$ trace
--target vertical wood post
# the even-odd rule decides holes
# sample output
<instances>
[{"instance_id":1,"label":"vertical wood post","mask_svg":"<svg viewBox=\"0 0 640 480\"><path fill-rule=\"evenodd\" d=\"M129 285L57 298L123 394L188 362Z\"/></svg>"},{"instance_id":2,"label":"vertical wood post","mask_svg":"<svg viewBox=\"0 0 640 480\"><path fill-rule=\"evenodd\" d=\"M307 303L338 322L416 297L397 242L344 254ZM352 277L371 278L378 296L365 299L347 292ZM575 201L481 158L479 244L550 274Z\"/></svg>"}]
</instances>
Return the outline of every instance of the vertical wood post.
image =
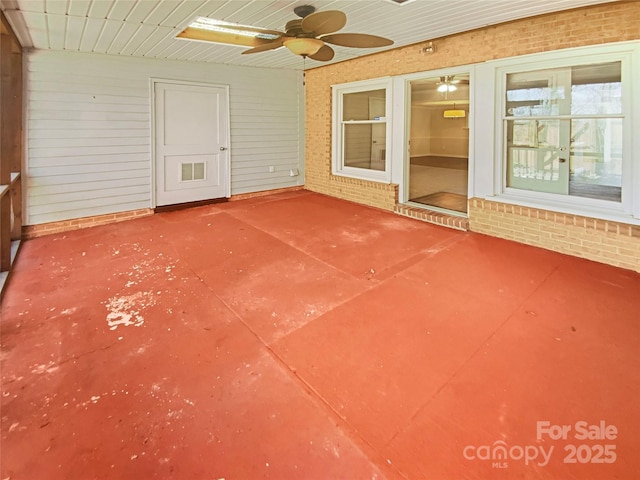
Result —
<instances>
[{"instance_id":1,"label":"vertical wood post","mask_svg":"<svg viewBox=\"0 0 640 480\"><path fill-rule=\"evenodd\" d=\"M19 240L21 236L22 220L22 191L21 184L22 156L23 146L22 142L23 102L22 48L2 12L0 12L0 272L8 272L11 267L11 244L13 240Z\"/></svg>"}]
</instances>

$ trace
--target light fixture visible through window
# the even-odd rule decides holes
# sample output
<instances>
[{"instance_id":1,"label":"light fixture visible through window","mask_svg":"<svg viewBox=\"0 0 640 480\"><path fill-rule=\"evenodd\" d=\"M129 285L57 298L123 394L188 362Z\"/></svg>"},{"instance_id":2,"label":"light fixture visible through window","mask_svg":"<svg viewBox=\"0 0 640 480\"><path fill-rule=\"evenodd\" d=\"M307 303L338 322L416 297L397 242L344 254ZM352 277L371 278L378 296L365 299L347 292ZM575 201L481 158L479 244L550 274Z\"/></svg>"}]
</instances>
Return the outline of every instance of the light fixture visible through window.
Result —
<instances>
[{"instance_id":1,"label":"light fixture visible through window","mask_svg":"<svg viewBox=\"0 0 640 480\"><path fill-rule=\"evenodd\" d=\"M444 110L443 114L444 118L465 118L466 116L466 111L462 109L456 109L456 106L454 102L453 109L445 110Z\"/></svg>"},{"instance_id":2,"label":"light fixture visible through window","mask_svg":"<svg viewBox=\"0 0 640 480\"><path fill-rule=\"evenodd\" d=\"M437 87L437 91L441 93L452 92L456 91L458 89L455 85L447 83L443 83Z\"/></svg>"}]
</instances>

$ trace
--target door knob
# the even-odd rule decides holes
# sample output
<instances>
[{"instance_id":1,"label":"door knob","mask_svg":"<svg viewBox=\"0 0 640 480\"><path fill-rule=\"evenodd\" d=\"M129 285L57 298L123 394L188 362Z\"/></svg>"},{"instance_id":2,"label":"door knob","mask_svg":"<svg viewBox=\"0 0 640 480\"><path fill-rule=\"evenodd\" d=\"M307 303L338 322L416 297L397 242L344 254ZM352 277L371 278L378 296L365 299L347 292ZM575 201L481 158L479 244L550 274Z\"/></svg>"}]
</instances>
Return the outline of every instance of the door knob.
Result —
<instances>
[{"instance_id":1,"label":"door knob","mask_svg":"<svg viewBox=\"0 0 640 480\"><path fill-rule=\"evenodd\" d=\"M566 161L566 159L562 158L560 158L559 161L561 163L565 163Z\"/></svg>"},{"instance_id":2,"label":"door knob","mask_svg":"<svg viewBox=\"0 0 640 480\"><path fill-rule=\"evenodd\" d=\"M220 149L220 151L225 151L229 148L221 146Z\"/></svg>"}]
</instances>

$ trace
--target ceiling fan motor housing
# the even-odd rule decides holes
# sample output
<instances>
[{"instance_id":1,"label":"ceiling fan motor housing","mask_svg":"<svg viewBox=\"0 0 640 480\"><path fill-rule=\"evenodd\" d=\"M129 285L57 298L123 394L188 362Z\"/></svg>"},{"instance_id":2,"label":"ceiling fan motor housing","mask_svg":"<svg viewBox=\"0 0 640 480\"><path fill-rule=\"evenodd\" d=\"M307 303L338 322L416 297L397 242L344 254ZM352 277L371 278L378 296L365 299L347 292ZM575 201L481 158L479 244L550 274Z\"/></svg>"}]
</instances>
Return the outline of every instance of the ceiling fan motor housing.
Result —
<instances>
[{"instance_id":1,"label":"ceiling fan motor housing","mask_svg":"<svg viewBox=\"0 0 640 480\"><path fill-rule=\"evenodd\" d=\"M315 12L316 11L315 7L314 7L310 5L302 5L294 8L294 13L300 17L303 18Z\"/></svg>"},{"instance_id":2,"label":"ceiling fan motor housing","mask_svg":"<svg viewBox=\"0 0 640 480\"><path fill-rule=\"evenodd\" d=\"M288 21L285 27L285 31L288 36L297 37L308 36L312 35L304 32L302 28L302 19L297 19L295 20Z\"/></svg>"}]
</instances>

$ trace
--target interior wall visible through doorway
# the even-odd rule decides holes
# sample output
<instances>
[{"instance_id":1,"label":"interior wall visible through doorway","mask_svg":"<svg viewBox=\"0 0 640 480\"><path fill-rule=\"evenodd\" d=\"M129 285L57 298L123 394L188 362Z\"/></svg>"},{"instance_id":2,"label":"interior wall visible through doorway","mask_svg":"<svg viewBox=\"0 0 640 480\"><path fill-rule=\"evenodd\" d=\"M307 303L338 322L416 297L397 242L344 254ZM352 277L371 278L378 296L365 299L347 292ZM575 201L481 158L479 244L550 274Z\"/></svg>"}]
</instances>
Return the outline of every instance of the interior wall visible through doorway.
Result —
<instances>
[{"instance_id":1,"label":"interior wall visible through doorway","mask_svg":"<svg viewBox=\"0 0 640 480\"><path fill-rule=\"evenodd\" d=\"M467 213L469 132L469 74L457 74L425 78L411 82L411 106L409 150L410 154L409 171L409 186L408 201L418 204L461 213Z\"/></svg>"}]
</instances>

